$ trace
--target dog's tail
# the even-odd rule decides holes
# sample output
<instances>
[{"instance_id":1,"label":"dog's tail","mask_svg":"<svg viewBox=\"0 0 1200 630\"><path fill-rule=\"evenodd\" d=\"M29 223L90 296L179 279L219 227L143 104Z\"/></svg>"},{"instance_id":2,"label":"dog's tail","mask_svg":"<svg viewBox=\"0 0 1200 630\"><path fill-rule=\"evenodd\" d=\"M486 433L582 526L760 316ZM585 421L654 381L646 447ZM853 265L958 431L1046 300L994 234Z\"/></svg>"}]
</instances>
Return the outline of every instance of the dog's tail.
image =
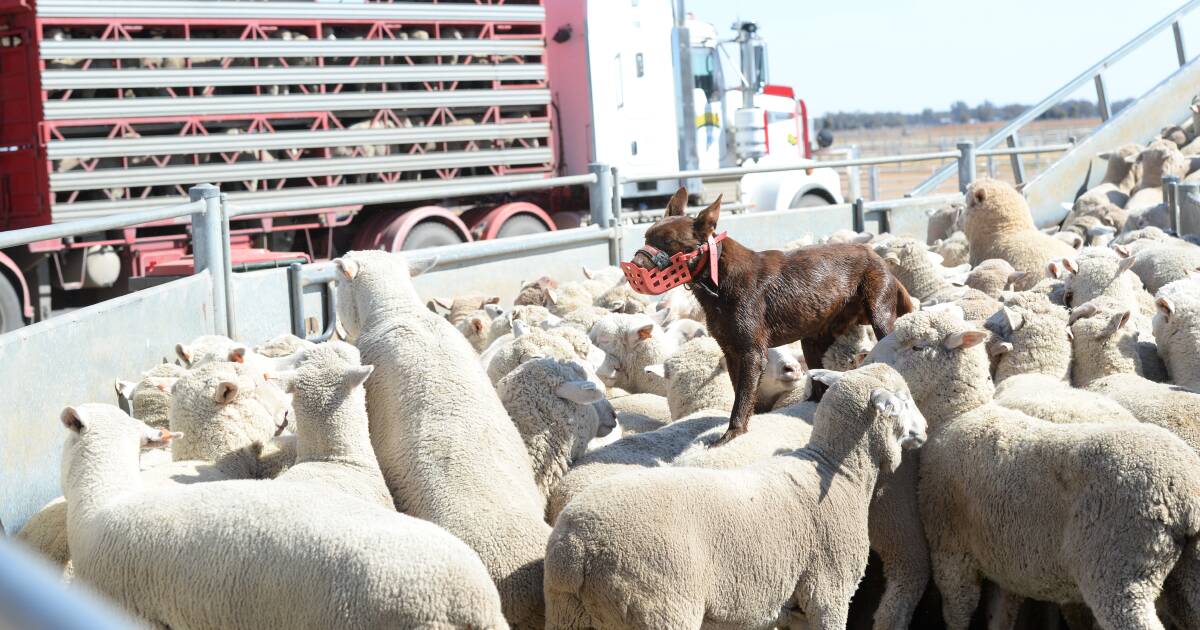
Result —
<instances>
[{"instance_id":1,"label":"dog's tail","mask_svg":"<svg viewBox=\"0 0 1200 630\"><path fill-rule=\"evenodd\" d=\"M918 310L918 306L902 283L897 280L896 284L897 288L897 293L896 316L898 317Z\"/></svg>"}]
</instances>

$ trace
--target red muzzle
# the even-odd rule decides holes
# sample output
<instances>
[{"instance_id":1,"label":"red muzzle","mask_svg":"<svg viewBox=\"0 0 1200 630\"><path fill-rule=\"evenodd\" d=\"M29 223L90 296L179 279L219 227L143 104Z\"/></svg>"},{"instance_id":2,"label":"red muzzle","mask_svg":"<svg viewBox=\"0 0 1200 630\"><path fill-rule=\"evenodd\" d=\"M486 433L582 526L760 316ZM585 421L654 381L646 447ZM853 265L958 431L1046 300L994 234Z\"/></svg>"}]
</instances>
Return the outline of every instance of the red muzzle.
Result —
<instances>
[{"instance_id":1,"label":"red muzzle","mask_svg":"<svg viewBox=\"0 0 1200 630\"><path fill-rule=\"evenodd\" d=\"M646 255L656 267L648 270L631 262L622 262L620 266L632 288L637 292L650 295L659 295L682 284L688 284L699 278L702 270L707 267L714 287L718 285L718 268L719 252L716 245L728 235L724 232L714 237L710 234L706 243L691 252L681 252L669 257L666 253L648 244L644 245L637 253Z\"/></svg>"}]
</instances>

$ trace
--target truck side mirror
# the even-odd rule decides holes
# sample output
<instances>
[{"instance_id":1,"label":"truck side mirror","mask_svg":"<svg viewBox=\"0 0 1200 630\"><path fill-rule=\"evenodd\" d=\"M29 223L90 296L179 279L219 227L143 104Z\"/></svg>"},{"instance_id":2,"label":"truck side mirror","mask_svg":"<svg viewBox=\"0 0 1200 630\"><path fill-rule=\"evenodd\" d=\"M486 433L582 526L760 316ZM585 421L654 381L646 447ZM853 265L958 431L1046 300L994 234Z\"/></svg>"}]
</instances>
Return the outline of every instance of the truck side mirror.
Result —
<instances>
[{"instance_id":1,"label":"truck side mirror","mask_svg":"<svg viewBox=\"0 0 1200 630\"><path fill-rule=\"evenodd\" d=\"M834 138L832 132L828 129L821 129L818 133L816 138L818 147L822 149L830 147L833 143Z\"/></svg>"}]
</instances>

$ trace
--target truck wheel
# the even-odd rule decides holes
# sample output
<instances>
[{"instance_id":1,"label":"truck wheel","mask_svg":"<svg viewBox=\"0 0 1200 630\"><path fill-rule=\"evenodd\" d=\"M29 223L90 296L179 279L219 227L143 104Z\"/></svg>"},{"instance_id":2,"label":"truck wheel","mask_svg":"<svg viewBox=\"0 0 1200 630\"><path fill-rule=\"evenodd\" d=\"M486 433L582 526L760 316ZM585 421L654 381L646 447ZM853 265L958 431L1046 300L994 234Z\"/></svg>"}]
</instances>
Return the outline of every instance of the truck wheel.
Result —
<instances>
[{"instance_id":1,"label":"truck wheel","mask_svg":"<svg viewBox=\"0 0 1200 630\"><path fill-rule=\"evenodd\" d=\"M820 206L831 205L830 201L818 193L809 192L796 196L789 205L789 208L797 208L816 207Z\"/></svg>"},{"instance_id":2,"label":"truck wheel","mask_svg":"<svg viewBox=\"0 0 1200 630\"><path fill-rule=\"evenodd\" d=\"M530 215L524 214L513 216L503 223L495 238L502 238L547 232L548 228L538 219Z\"/></svg>"},{"instance_id":3,"label":"truck wheel","mask_svg":"<svg viewBox=\"0 0 1200 630\"><path fill-rule=\"evenodd\" d=\"M413 227L404 240L401 250L412 250L463 243L461 237L451 228L436 221L425 221Z\"/></svg>"},{"instance_id":4,"label":"truck wheel","mask_svg":"<svg viewBox=\"0 0 1200 630\"><path fill-rule=\"evenodd\" d=\"M18 293L5 276L0 273L0 333L12 331L24 326L22 303Z\"/></svg>"}]
</instances>

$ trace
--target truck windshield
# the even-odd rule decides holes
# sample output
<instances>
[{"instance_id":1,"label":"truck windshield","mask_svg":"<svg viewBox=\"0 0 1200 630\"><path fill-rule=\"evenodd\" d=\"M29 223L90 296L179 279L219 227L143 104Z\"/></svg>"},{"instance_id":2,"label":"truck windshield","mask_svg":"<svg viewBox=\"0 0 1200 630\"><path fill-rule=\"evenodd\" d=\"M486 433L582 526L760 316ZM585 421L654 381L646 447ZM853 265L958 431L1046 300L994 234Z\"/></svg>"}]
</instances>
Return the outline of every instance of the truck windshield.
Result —
<instances>
[{"instance_id":1,"label":"truck windshield","mask_svg":"<svg viewBox=\"0 0 1200 630\"><path fill-rule=\"evenodd\" d=\"M694 47L691 52L692 60L692 68L695 88L703 90L709 100L715 100L717 96L717 82L716 75L718 62L715 49L706 47Z\"/></svg>"}]
</instances>

